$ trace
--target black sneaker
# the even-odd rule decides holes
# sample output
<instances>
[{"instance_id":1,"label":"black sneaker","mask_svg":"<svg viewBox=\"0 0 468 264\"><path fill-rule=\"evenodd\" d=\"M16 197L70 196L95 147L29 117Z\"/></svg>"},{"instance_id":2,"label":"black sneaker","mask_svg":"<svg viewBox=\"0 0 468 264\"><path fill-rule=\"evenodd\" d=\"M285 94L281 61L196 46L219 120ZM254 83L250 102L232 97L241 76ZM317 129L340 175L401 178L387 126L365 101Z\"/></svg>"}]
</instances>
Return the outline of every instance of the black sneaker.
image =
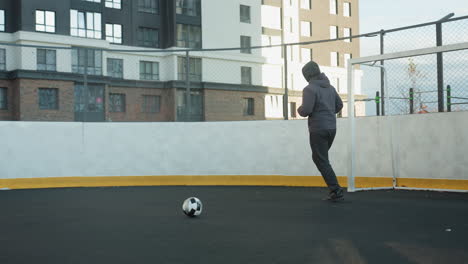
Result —
<instances>
[{"instance_id":1,"label":"black sneaker","mask_svg":"<svg viewBox=\"0 0 468 264\"><path fill-rule=\"evenodd\" d=\"M329 194L324 200L327 200L332 202L336 202L343 201L344 199L343 189L340 188L334 191L331 191Z\"/></svg>"}]
</instances>

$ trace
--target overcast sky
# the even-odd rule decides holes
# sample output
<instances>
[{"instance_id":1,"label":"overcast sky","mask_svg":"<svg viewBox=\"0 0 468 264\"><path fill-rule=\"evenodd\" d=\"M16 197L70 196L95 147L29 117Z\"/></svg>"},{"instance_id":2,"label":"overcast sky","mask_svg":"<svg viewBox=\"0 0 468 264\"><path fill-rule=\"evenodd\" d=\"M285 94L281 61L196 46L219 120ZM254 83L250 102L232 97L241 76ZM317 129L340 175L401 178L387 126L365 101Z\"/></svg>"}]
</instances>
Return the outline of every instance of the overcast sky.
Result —
<instances>
[{"instance_id":1,"label":"overcast sky","mask_svg":"<svg viewBox=\"0 0 468 264\"><path fill-rule=\"evenodd\" d=\"M468 16L468 0L379 0L359 0L360 10L360 33L370 32L422 23L434 21L439 19L450 13L455 13L455 17L464 16ZM362 56L374 54L378 51L378 37L371 39L362 39L361 43L362 47ZM420 41L427 41L423 38L428 36L421 36ZM427 35L427 32L418 32Z\"/></svg>"},{"instance_id":2,"label":"overcast sky","mask_svg":"<svg viewBox=\"0 0 468 264\"><path fill-rule=\"evenodd\" d=\"M362 33L403 26L414 24L427 22L439 19L451 12L455 13L455 16L463 16L468 15L468 0L380 0L359 0L360 10L360 29Z\"/></svg>"}]
</instances>

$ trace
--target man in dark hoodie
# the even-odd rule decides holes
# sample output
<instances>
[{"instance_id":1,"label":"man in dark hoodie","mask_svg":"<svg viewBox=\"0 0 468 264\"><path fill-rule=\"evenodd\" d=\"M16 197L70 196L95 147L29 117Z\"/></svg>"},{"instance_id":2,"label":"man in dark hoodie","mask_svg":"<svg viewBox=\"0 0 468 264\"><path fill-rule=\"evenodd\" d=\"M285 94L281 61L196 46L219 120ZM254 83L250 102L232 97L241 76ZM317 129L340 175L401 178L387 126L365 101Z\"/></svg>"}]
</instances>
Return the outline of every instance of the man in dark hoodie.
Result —
<instances>
[{"instance_id":1,"label":"man in dark hoodie","mask_svg":"<svg viewBox=\"0 0 468 264\"><path fill-rule=\"evenodd\" d=\"M312 157L315 164L322 175L329 189L330 193L326 199L334 202L344 200L343 191L337 180L335 173L329 161L328 152L332 145L336 134L336 115L343 107L343 103L335 88L330 83L326 75L320 71L319 65L312 60L302 68L303 75L310 84L303 89L303 100L302 104L298 109L298 113L303 117L308 117L308 125L310 138L310 146L312 150Z\"/></svg>"}]
</instances>

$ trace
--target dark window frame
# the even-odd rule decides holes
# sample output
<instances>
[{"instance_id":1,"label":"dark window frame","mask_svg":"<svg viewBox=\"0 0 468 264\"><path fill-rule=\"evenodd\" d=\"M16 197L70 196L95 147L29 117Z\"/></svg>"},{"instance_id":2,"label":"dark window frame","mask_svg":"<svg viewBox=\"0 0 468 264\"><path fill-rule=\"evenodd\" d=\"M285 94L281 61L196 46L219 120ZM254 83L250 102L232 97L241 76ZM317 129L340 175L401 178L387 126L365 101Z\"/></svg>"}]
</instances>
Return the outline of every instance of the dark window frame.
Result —
<instances>
[{"instance_id":1,"label":"dark window frame","mask_svg":"<svg viewBox=\"0 0 468 264\"><path fill-rule=\"evenodd\" d=\"M189 73L189 77L190 81L197 82L201 82L202 80L202 60L203 59L199 58L190 57L189 64L190 62ZM185 81L186 79L186 57L179 56L178 59L177 66L178 64L178 80Z\"/></svg>"},{"instance_id":2,"label":"dark window frame","mask_svg":"<svg viewBox=\"0 0 468 264\"><path fill-rule=\"evenodd\" d=\"M241 67L241 84L246 85L252 85L252 67L242 66Z\"/></svg>"},{"instance_id":3,"label":"dark window frame","mask_svg":"<svg viewBox=\"0 0 468 264\"><path fill-rule=\"evenodd\" d=\"M0 20L0 32L4 32L6 27L6 22L5 11L4 9L0 9L0 13L3 13L3 20Z\"/></svg>"},{"instance_id":4,"label":"dark window frame","mask_svg":"<svg viewBox=\"0 0 468 264\"><path fill-rule=\"evenodd\" d=\"M106 8L121 9L122 9L122 5L121 0L105 0L104 3Z\"/></svg>"},{"instance_id":5,"label":"dark window frame","mask_svg":"<svg viewBox=\"0 0 468 264\"><path fill-rule=\"evenodd\" d=\"M143 27L139 27L137 30L137 40L138 46L156 48L160 47L159 46L159 30L154 28Z\"/></svg>"},{"instance_id":6,"label":"dark window frame","mask_svg":"<svg viewBox=\"0 0 468 264\"><path fill-rule=\"evenodd\" d=\"M177 15L181 15L197 17L201 16L201 1L199 0L176 0L176 13ZM191 5L187 4L191 2Z\"/></svg>"},{"instance_id":7,"label":"dark window frame","mask_svg":"<svg viewBox=\"0 0 468 264\"><path fill-rule=\"evenodd\" d=\"M159 14L159 9L160 5L159 0L138 0L138 11L140 12L154 14Z\"/></svg>"},{"instance_id":8,"label":"dark window frame","mask_svg":"<svg viewBox=\"0 0 468 264\"><path fill-rule=\"evenodd\" d=\"M255 114L255 102L254 98L244 98L244 116L254 116Z\"/></svg>"},{"instance_id":9,"label":"dark window frame","mask_svg":"<svg viewBox=\"0 0 468 264\"><path fill-rule=\"evenodd\" d=\"M159 64L159 62L147 61L140 61L140 80L159 81L160 77ZM155 70L156 68L157 72L155 74ZM150 69L150 71L146 70Z\"/></svg>"},{"instance_id":10,"label":"dark window frame","mask_svg":"<svg viewBox=\"0 0 468 264\"><path fill-rule=\"evenodd\" d=\"M102 50L97 50L81 48L72 48L72 72L75 73L84 74L84 66L85 56L87 56L87 73L91 75L96 75L101 77L103 69L102 60Z\"/></svg>"},{"instance_id":11,"label":"dark window frame","mask_svg":"<svg viewBox=\"0 0 468 264\"><path fill-rule=\"evenodd\" d=\"M56 50L48 49L37 49L37 55L36 53L37 61L37 70L40 71L53 71L53 72L57 71L57 59ZM50 58L49 54L53 54L53 62L50 62L49 59Z\"/></svg>"},{"instance_id":12,"label":"dark window frame","mask_svg":"<svg viewBox=\"0 0 468 264\"><path fill-rule=\"evenodd\" d=\"M109 112L117 113L120 112L126 112L126 94L122 93L110 93L109 96Z\"/></svg>"},{"instance_id":13,"label":"dark window frame","mask_svg":"<svg viewBox=\"0 0 468 264\"><path fill-rule=\"evenodd\" d=\"M0 87L0 110L8 110L8 88L2 87Z\"/></svg>"},{"instance_id":14,"label":"dark window frame","mask_svg":"<svg viewBox=\"0 0 468 264\"><path fill-rule=\"evenodd\" d=\"M6 49L2 48L0 48L0 71L6 71Z\"/></svg>"},{"instance_id":15,"label":"dark window frame","mask_svg":"<svg viewBox=\"0 0 468 264\"><path fill-rule=\"evenodd\" d=\"M123 79L124 66L123 59L113 58L107 58L107 76L110 77L114 78ZM118 70L119 69L121 70L119 71L115 70L117 65ZM119 65L116 64L121 64Z\"/></svg>"},{"instance_id":16,"label":"dark window frame","mask_svg":"<svg viewBox=\"0 0 468 264\"><path fill-rule=\"evenodd\" d=\"M241 35L240 38L241 48L240 52L246 54L252 54L251 43L251 38L252 37L248 36Z\"/></svg>"},{"instance_id":17,"label":"dark window frame","mask_svg":"<svg viewBox=\"0 0 468 264\"><path fill-rule=\"evenodd\" d=\"M150 113L154 114L162 112L161 111L161 99L162 99L160 95L142 95L142 109L141 109L143 113ZM150 101L154 99L154 102Z\"/></svg>"},{"instance_id":18,"label":"dark window frame","mask_svg":"<svg viewBox=\"0 0 468 264\"><path fill-rule=\"evenodd\" d=\"M56 33L57 23L57 18L56 13L55 11L40 9L36 9L34 13L35 17L34 24L35 22L35 31L40 32L55 34ZM48 25L47 22L47 12L49 12L53 13L54 17L54 24L52 25ZM37 12L43 12L44 19L43 24L38 24L37 21ZM43 26L44 28L44 30L38 30L38 26ZM52 27L53 29L53 31L48 31L47 29L48 27Z\"/></svg>"},{"instance_id":19,"label":"dark window frame","mask_svg":"<svg viewBox=\"0 0 468 264\"><path fill-rule=\"evenodd\" d=\"M59 89L57 88L38 88L38 97L39 109L42 110L59 110Z\"/></svg>"},{"instance_id":20,"label":"dark window frame","mask_svg":"<svg viewBox=\"0 0 468 264\"><path fill-rule=\"evenodd\" d=\"M202 31L201 26L191 25L179 23L177 23L176 26L176 39L177 47L192 48L202 48Z\"/></svg>"},{"instance_id":21,"label":"dark window frame","mask_svg":"<svg viewBox=\"0 0 468 264\"><path fill-rule=\"evenodd\" d=\"M123 44L123 25L121 24L112 24L106 23L105 26L105 39L111 43L114 44ZM120 36L116 36L116 26L120 26ZM108 26L110 26L112 30L110 31L112 32L108 32Z\"/></svg>"},{"instance_id":22,"label":"dark window frame","mask_svg":"<svg viewBox=\"0 0 468 264\"><path fill-rule=\"evenodd\" d=\"M240 4L240 22L245 23L251 23L251 11L250 6Z\"/></svg>"}]
</instances>

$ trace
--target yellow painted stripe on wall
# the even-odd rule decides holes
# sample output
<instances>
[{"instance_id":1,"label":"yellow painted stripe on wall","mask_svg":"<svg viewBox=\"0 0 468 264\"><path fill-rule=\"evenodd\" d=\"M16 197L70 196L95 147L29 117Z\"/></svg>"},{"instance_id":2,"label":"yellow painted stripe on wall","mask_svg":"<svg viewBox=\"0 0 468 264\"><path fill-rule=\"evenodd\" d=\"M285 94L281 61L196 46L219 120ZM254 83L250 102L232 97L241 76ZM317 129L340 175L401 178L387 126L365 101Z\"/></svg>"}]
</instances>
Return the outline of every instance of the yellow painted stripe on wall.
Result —
<instances>
[{"instance_id":1,"label":"yellow painted stripe on wall","mask_svg":"<svg viewBox=\"0 0 468 264\"><path fill-rule=\"evenodd\" d=\"M397 186L402 187L425 188L441 189L458 190L468 190L468 180L457 180L435 179L422 179L406 178L397 179Z\"/></svg>"},{"instance_id":2,"label":"yellow painted stripe on wall","mask_svg":"<svg viewBox=\"0 0 468 264\"><path fill-rule=\"evenodd\" d=\"M123 186L231 186L286 186L309 187L324 187L326 186L321 176L292 176L270 175L213 175L211 176L149 176L95 177L62 177L40 178L8 179L0 179L0 188L19 189L52 188L75 187L100 187ZM401 187L447 189L468 190L468 180L419 179L398 179L397 184ZM390 177L356 177L356 187L360 188L379 187L392 187L392 180ZM339 175L338 179L341 185L347 187L347 177Z\"/></svg>"}]
</instances>

